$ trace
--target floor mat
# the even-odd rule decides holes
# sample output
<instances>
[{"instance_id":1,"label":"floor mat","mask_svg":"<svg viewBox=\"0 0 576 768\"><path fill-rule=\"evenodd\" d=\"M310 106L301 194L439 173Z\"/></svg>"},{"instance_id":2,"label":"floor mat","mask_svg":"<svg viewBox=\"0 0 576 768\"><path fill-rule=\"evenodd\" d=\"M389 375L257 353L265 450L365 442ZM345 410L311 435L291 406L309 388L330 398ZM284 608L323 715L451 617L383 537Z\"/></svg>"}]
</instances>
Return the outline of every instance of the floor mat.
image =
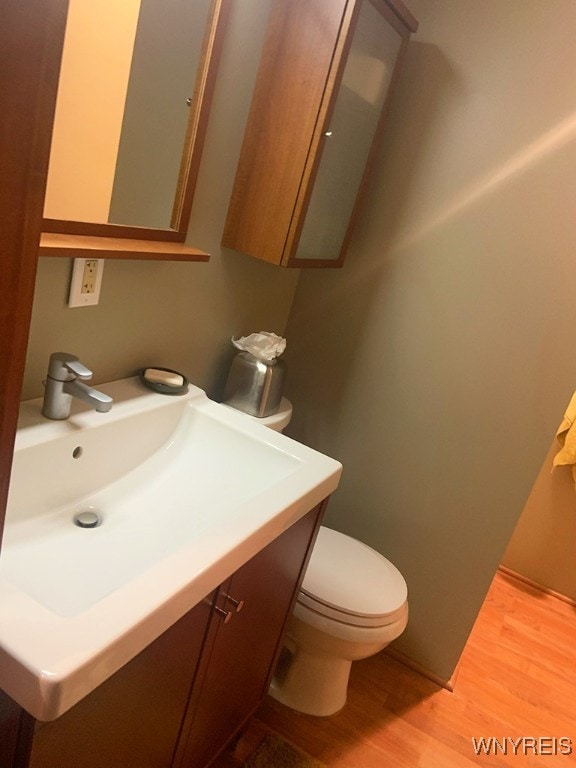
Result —
<instances>
[{"instance_id":1,"label":"floor mat","mask_svg":"<svg viewBox=\"0 0 576 768\"><path fill-rule=\"evenodd\" d=\"M274 734L268 734L264 738L257 749L248 759L245 763L245 768L325 768L324 764L312 758L278 736Z\"/></svg>"}]
</instances>

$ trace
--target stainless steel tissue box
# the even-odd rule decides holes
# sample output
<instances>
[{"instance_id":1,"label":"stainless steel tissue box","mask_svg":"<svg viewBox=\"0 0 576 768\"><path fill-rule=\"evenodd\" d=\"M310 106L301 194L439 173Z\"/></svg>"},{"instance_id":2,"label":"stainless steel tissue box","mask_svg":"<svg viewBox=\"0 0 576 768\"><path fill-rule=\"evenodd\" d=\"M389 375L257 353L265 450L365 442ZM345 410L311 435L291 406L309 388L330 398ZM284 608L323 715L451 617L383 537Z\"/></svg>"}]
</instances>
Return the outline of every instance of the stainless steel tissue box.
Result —
<instances>
[{"instance_id":1,"label":"stainless steel tissue box","mask_svg":"<svg viewBox=\"0 0 576 768\"><path fill-rule=\"evenodd\" d=\"M276 413L279 408L284 389L286 370L285 362L278 358L271 361L265 361L257 358L246 351L237 353L233 358L225 388L223 399L224 403L250 415L262 418Z\"/></svg>"}]
</instances>

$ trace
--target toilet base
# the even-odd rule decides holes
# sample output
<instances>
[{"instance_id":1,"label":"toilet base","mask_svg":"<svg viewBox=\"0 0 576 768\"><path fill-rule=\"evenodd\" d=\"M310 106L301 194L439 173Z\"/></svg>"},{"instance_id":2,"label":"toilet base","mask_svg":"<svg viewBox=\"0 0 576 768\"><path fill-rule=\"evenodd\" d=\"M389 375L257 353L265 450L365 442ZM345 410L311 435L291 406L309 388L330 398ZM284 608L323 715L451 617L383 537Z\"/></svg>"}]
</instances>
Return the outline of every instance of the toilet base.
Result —
<instances>
[{"instance_id":1,"label":"toilet base","mask_svg":"<svg viewBox=\"0 0 576 768\"><path fill-rule=\"evenodd\" d=\"M297 603L289 624L285 641L269 692L274 699L301 713L318 716L333 715L344 707L347 697L347 691L352 662L370 657L382 650L404 631L408 618L408 607L406 603L398 620L382 627L360 627L338 623L310 612L307 608ZM309 622L321 623L323 630Z\"/></svg>"},{"instance_id":2,"label":"toilet base","mask_svg":"<svg viewBox=\"0 0 576 768\"><path fill-rule=\"evenodd\" d=\"M348 685L352 661L345 659L339 659L316 656L299 649L297 653L297 663L293 663L294 658L282 658L268 692L277 701L301 713L318 716L327 716L335 714L343 708L346 702ZM293 655L285 647L282 654Z\"/></svg>"}]
</instances>

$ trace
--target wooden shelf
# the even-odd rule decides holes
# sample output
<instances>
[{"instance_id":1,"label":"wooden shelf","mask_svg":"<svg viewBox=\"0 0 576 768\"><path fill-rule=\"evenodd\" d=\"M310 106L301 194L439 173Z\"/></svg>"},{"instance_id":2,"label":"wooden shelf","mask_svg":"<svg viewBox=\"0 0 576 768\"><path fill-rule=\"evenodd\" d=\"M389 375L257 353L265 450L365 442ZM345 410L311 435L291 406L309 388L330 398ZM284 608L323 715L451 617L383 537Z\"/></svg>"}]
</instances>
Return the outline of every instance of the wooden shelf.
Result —
<instances>
[{"instance_id":1,"label":"wooden shelf","mask_svg":"<svg viewBox=\"0 0 576 768\"><path fill-rule=\"evenodd\" d=\"M202 250L180 243L176 243L146 240L136 240L124 238L116 238L50 233L41 233L39 255L44 256L73 258L77 257L84 258L90 256L107 259L147 259L181 261L196 261L205 262L209 260L210 255Z\"/></svg>"}]
</instances>

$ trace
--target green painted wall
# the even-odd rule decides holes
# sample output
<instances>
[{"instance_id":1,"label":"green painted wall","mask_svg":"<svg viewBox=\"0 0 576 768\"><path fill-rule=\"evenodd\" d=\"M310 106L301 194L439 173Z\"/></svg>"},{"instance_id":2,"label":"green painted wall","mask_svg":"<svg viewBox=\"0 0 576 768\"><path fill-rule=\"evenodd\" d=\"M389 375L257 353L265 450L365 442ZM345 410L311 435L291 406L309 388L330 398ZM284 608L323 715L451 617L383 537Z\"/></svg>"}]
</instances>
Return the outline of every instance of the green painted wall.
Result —
<instances>
[{"instance_id":1,"label":"green painted wall","mask_svg":"<svg viewBox=\"0 0 576 768\"><path fill-rule=\"evenodd\" d=\"M409 585L411 620L396 648L444 680L450 677L576 382L574 347L576 263L576 177L575 46L576 5L568 0L412 0L409 5L421 26L411 46L346 266L338 273L303 272L287 329L290 394L297 406L291 434L343 461L343 482L328 508L328 523L363 540L387 555L403 571Z\"/></svg>"}]
</instances>

